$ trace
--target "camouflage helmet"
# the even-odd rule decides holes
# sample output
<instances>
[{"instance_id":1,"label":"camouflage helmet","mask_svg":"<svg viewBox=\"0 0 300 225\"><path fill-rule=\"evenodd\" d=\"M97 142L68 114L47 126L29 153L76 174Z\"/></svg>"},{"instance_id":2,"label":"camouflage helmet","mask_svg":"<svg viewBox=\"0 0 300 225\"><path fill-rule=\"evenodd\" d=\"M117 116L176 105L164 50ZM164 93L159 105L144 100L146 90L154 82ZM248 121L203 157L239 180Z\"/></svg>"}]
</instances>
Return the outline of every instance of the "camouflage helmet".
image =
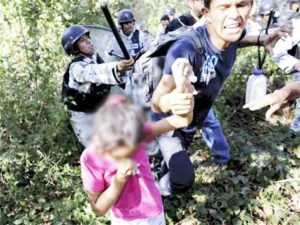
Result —
<instances>
[{"instance_id":1,"label":"camouflage helmet","mask_svg":"<svg viewBox=\"0 0 300 225\"><path fill-rule=\"evenodd\" d=\"M277 6L275 1L273 0L261 0L259 6L258 14L259 13L261 15L267 15L271 13L271 11L272 11L276 10Z\"/></svg>"}]
</instances>

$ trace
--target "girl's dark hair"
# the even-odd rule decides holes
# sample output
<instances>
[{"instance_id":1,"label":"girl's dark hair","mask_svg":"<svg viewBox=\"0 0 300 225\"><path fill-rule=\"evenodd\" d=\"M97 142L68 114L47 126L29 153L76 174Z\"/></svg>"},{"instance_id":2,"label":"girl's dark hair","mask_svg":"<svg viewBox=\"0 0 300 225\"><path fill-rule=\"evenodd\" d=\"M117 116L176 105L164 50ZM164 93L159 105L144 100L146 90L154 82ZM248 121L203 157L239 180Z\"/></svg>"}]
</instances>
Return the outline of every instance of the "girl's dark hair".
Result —
<instances>
[{"instance_id":1,"label":"girl's dark hair","mask_svg":"<svg viewBox=\"0 0 300 225\"><path fill-rule=\"evenodd\" d=\"M161 21L166 21L166 20L170 21L170 19L168 15L164 15L161 17Z\"/></svg>"}]
</instances>

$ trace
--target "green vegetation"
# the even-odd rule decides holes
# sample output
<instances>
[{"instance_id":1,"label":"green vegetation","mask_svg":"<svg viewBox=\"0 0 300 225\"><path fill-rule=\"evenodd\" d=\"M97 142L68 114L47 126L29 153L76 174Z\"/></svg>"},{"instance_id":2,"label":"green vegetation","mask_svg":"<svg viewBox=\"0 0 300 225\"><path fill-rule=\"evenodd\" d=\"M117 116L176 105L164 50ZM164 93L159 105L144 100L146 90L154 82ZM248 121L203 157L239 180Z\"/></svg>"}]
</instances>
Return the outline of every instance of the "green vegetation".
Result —
<instances>
[{"instance_id":1,"label":"green vegetation","mask_svg":"<svg viewBox=\"0 0 300 225\"><path fill-rule=\"evenodd\" d=\"M81 185L78 161L82 150L70 130L67 112L59 102L60 94L61 77L69 60L63 53L60 44L60 35L65 27L73 23L92 24L105 24L99 9L99 2L92 0L68 0L54 1L32 0L15 0L13 1L0 1L0 41L1 45L0 58L0 186L0 224L107 224L107 218L95 218L89 207ZM166 213L169 224L288 224L295 225L300 224L300 141L289 139L288 123L293 113L288 109L283 110L283 115L277 117L277 121L271 124L264 122L263 112L253 113L242 110L246 79L244 75L249 75L255 64L256 49L243 49L240 53L232 76L227 83L216 105L218 116L222 122L224 130L232 146L232 160L228 166L216 166L211 163L210 154L202 141L200 132L190 151L197 173L197 180L193 190L188 194L165 200ZM133 6L139 19L146 15L145 21L149 26L150 31L154 32L165 5L171 4L183 9L183 1L144 1L111 1L114 16L122 6ZM271 62L267 61L266 70L273 87L278 87L285 79Z\"/></svg>"}]
</instances>

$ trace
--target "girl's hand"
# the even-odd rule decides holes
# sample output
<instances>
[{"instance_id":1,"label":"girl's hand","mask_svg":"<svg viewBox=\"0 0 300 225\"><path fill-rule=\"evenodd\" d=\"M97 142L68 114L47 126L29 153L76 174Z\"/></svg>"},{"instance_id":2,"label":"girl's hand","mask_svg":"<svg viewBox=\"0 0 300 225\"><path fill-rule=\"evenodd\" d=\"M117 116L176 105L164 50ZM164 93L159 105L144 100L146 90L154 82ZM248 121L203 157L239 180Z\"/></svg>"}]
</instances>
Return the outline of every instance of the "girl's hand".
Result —
<instances>
[{"instance_id":1,"label":"girl's hand","mask_svg":"<svg viewBox=\"0 0 300 225\"><path fill-rule=\"evenodd\" d=\"M130 159L127 159L119 163L118 168L115 179L119 182L121 183L125 183L130 177L140 173L139 172L138 168L139 166L137 163Z\"/></svg>"},{"instance_id":2,"label":"girl's hand","mask_svg":"<svg viewBox=\"0 0 300 225\"><path fill-rule=\"evenodd\" d=\"M188 93L197 94L197 93L192 83L194 83L197 81L197 77L195 75L193 71L193 69L188 60L184 58L179 58L173 63L172 67L172 71L176 86L176 92L181 93Z\"/></svg>"},{"instance_id":3,"label":"girl's hand","mask_svg":"<svg viewBox=\"0 0 300 225\"><path fill-rule=\"evenodd\" d=\"M134 66L135 60L131 58L130 60L122 60L117 63L117 70L118 72L122 72L127 70L131 68L132 68L133 64Z\"/></svg>"},{"instance_id":4,"label":"girl's hand","mask_svg":"<svg viewBox=\"0 0 300 225\"><path fill-rule=\"evenodd\" d=\"M259 100L254 102L251 102L243 106L244 110L245 109L249 108L251 111L255 111L265 107L270 106L270 109L267 111L266 116L266 120L270 120L271 117L274 113L275 112L280 109L283 104L285 103L288 96L288 95L285 91L281 90L278 90L273 93L265 96Z\"/></svg>"}]
</instances>

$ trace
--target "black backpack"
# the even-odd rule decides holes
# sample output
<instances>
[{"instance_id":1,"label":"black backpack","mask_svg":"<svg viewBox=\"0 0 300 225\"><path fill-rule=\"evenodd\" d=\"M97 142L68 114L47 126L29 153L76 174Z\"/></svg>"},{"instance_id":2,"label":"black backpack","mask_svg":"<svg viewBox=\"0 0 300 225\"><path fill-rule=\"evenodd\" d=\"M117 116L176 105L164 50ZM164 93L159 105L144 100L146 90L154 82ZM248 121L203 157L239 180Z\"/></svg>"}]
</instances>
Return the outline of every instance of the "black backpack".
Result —
<instances>
[{"instance_id":1,"label":"black backpack","mask_svg":"<svg viewBox=\"0 0 300 225\"><path fill-rule=\"evenodd\" d=\"M110 92L111 85L107 85L101 84L102 85L91 84L90 93L84 93L77 90L69 87L69 70L72 63L76 62L83 61L84 57L80 56L75 58L74 58L68 66L65 73L63 77L61 100L68 108L70 110L80 112L92 112L96 111L97 107L102 104ZM101 64L105 62L103 60L97 53L97 63Z\"/></svg>"},{"instance_id":2,"label":"black backpack","mask_svg":"<svg viewBox=\"0 0 300 225\"><path fill-rule=\"evenodd\" d=\"M163 74L163 70L165 59L167 53L170 48L174 43L182 38L188 39L194 43L200 54L202 54L203 50L199 35L190 27L184 26L173 32L168 33L162 36L157 43L153 46L144 54L140 57L136 63L134 68L134 72L131 78L132 91L132 96L135 102L147 108L151 107L151 101L153 93L159 82Z\"/></svg>"}]
</instances>

